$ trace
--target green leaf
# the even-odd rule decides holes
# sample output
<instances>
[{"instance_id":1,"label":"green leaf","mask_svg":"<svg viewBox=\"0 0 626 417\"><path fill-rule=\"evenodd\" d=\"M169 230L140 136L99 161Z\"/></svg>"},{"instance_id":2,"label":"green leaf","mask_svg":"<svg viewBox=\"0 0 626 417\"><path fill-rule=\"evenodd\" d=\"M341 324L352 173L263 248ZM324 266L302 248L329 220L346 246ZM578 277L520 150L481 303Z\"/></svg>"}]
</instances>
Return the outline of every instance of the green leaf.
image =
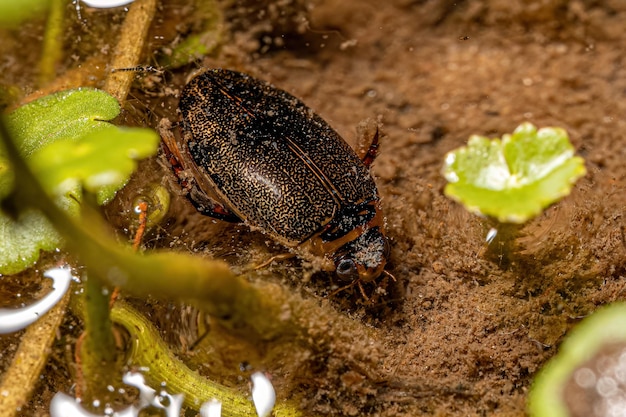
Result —
<instances>
[{"instance_id":1,"label":"green leaf","mask_svg":"<svg viewBox=\"0 0 626 417\"><path fill-rule=\"evenodd\" d=\"M16 138L20 150L25 157L29 157L34 151L48 144L61 139L76 139L90 132L111 127L106 121L111 120L119 114L120 108L116 99L103 91L89 88L71 89L40 98L19 108L8 116L7 124L12 136Z\"/></svg>"},{"instance_id":2,"label":"green leaf","mask_svg":"<svg viewBox=\"0 0 626 417\"><path fill-rule=\"evenodd\" d=\"M18 219L14 220L3 214L0 214L0 247L0 274L11 274L20 272L37 261L41 250L46 251L52 251L62 244L60 237L46 218L37 211L30 209L20 213Z\"/></svg>"},{"instance_id":3,"label":"green leaf","mask_svg":"<svg viewBox=\"0 0 626 417\"><path fill-rule=\"evenodd\" d=\"M79 215L83 189L95 193L100 204L108 202L125 184L136 167L136 161L155 153L159 140L158 135L152 130L120 128L106 122L119 115L119 105L116 99L102 91L91 89L76 89L62 92L47 96L25 105L6 116L7 125L20 150L48 193L54 197L58 205L71 215ZM26 211L15 221L0 212L0 274L16 273L28 267L38 259L40 250L52 250L62 246L61 237L38 211ZM0 147L0 198L6 197L11 191L13 178L4 150Z\"/></svg>"},{"instance_id":4,"label":"green leaf","mask_svg":"<svg viewBox=\"0 0 626 417\"><path fill-rule=\"evenodd\" d=\"M574 150L565 131L559 128L543 128L538 131L531 123L523 123L510 135L504 135L502 140L476 136L470 138L467 146L456 149L446 155L443 174L448 181L444 191L447 196L461 203L469 210L477 214L495 217L501 222L522 223L539 214L547 207L570 193L572 185L586 173L583 159L574 155Z\"/></svg>"},{"instance_id":5,"label":"green leaf","mask_svg":"<svg viewBox=\"0 0 626 417\"><path fill-rule=\"evenodd\" d=\"M90 132L78 141L64 140L55 142L34 153L29 160L31 167L45 189L52 191L58 195L74 194L81 188L98 195L98 204L105 204L113 198L116 191L123 187L136 167L136 160L153 155L159 142L159 136L152 130L119 128L109 124L109 128Z\"/></svg>"}]
</instances>

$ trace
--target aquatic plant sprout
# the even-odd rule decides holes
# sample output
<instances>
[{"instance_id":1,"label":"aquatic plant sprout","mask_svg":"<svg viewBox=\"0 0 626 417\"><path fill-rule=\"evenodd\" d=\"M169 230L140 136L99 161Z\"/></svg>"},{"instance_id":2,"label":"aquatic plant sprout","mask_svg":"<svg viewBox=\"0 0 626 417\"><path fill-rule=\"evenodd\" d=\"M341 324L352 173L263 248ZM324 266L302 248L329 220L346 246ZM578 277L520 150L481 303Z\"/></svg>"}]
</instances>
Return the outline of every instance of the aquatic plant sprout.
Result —
<instances>
[{"instance_id":1,"label":"aquatic plant sprout","mask_svg":"<svg viewBox=\"0 0 626 417\"><path fill-rule=\"evenodd\" d=\"M502 223L522 223L539 214L547 207L570 193L572 185L586 173L583 159L574 155L574 149L565 130L557 127L550 127L539 129L529 123L523 123L511 134L503 135L502 139L490 139L486 137L474 135L469 140L467 146L457 148L446 155L442 174L448 181L444 191L447 196L461 203L471 212L495 218Z\"/></svg>"},{"instance_id":2,"label":"aquatic plant sprout","mask_svg":"<svg viewBox=\"0 0 626 417\"><path fill-rule=\"evenodd\" d=\"M42 299L26 307L18 309L0 309L0 334L12 333L23 329L36 321L58 303L66 293L69 288L72 277L70 266L61 267L50 269L44 272L44 276L53 279L53 290Z\"/></svg>"},{"instance_id":3,"label":"aquatic plant sprout","mask_svg":"<svg viewBox=\"0 0 626 417\"><path fill-rule=\"evenodd\" d=\"M114 412L106 412L106 416L121 417L138 417L142 409L149 407L164 410L166 417L179 417L183 403L183 394L170 394L164 391L159 392L147 385L143 375L138 372L128 372L123 377L123 383L139 389L139 404L130 406L120 411ZM253 400L259 417L269 417L275 402L275 391L269 379L262 372L255 372L251 377L253 386L252 391ZM104 416L91 413L83 408L77 400L66 394L59 392L53 398L50 405L50 417L104 417ZM215 398L202 404L200 411L201 417L221 417L221 402Z\"/></svg>"},{"instance_id":4,"label":"aquatic plant sprout","mask_svg":"<svg viewBox=\"0 0 626 417\"><path fill-rule=\"evenodd\" d=\"M108 122L119 115L120 107L116 99L103 91L87 88L82 88L54 93L21 106L4 118L17 145L46 190L54 198L56 203L72 216L78 216L81 210L81 201L85 192L96 194L98 204L109 202L126 183L136 168L138 160L152 155L156 152L160 139L154 131L148 129L118 127ZM58 233L41 213L31 208L20 212L17 220L0 211L0 274L14 274L32 266L39 257L41 252L54 250L63 246L63 241ZM11 195L14 181L13 169L3 147L0 147L0 199Z\"/></svg>"}]
</instances>

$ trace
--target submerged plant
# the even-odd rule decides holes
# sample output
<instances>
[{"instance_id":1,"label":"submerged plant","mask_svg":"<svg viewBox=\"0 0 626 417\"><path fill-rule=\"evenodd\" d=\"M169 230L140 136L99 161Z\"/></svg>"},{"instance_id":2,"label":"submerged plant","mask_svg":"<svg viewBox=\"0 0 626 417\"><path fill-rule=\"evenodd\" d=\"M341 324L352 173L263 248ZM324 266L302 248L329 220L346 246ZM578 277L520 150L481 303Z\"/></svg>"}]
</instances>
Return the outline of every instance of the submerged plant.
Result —
<instances>
[{"instance_id":1,"label":"submerged plant","mask_svg":"<svg viewBox=\"0 0 626 417\"><path fill-rule=\"evenodd\" d=\"M66 211L54 203L11 139L11 135L0 119L0 136L5 146L8 164L14 169L15 187L7 199L19 212L30 206L39 209L65 237L69 248L87 266L88 276L84 283L85 296L74 302L78 314L82 315L87 331L81 348L77 346L88 399L98 399L99 405L115 393L110 391L121 365L115 345L107 342L112 339L111 320L126 326L131 336L146 341L135 352L136 366L146 369L146 379L154 378L156 384L166 381L171 388L180 387L179 392L187 394L189 407L200 407L202 402L218 396L226 415L267 415L274 404L273 388L263 379L253 378L253 404L236 392L212 383L185 367L164 350L157 331L148 331L150 325L138 315L115 308L110 316L109 289L114 286L137 296L156 296L162 298L182 300L198 306L207 313L221 320L222 325L245 331L248 336L257 340L275 338L277 334L293 331L295 326L293 320L284 320L285 298L276 287L258 288L232 273L225 263L173 252L135 253L129 246L121 245L108 236L103 220L89 205L81 205L81 218L71 218ZM275 415L298 415L297 409L291 404L284 403L276 406Z\"/></svg>"},{"instance_id":2,"label":"submerged plant","mask_svg":"<svg viewBox=\"0 0 626 417\"><path fill-rule=\"evenodd\" d=\"M574 150L564 129L553 127L538 129L530 123L523 123L511 134L506 134L500 139L490 139L486 137L474 135L468 140L468 145L457 149L447 154L443 171L445 177L449 182L444 189L446 195L462 204L470 211L480 215L490 216L503 223L523 223L542 212L546 208L570 193L572 185L586 173L583 159L574 155Z\"/></svg>"},{"instance_id":3,"label":"submerged plant","mask_svg":"<svg viewBox=\"0 0 626 417\"><path fill-rule=\"evenodd\" d=\"M543 210L569 194L574 183L586 173L583 159L574 155L574 149L565 130L557 127L550 127L538 129L530 123L523 123L515 129L512 134L506 134L499 140L476 135L470 137L467 145L453 150L446 155L443 170L443 174L448 181L444 191L447 196L460 203L470 212L496 220L499 224L497 229L505 240L510 240L518 226L540 214Z\"/></svg>"},{"instance_id":4,"label":"submerged plant","mask_svg":"<svg viewBox=\"0 0 626 417\"><path fill-rule=\"evenodd\" d=\"M120 107L116 99L102 91L93 89L77 89L57 93L41 98L23 106L6 116L7 127L15 138L16 144L48 194L70 215L75 216L79 214L84 191L95 194L98 204L104 204L111 200L117 191L125 185L139 160L155 153L160 139L154 131L147 129L119 127L107 122L119 115ZM32 265L38 258L41 250L50 251L62 246L61 236L39 211L25 210L13 218L0 211L0 274L17 273ZM0 199L9 195L14 181L14 174L4 150L0 146Z\"/></svg>"},{"instance_id":5,"label":"submerged plant","mask_svg":"<svg viewBox=\"0 0 626 417\"><path fill-rule=\"evenodd\" d=\"M118 385L123 356L113 341L109 297L112 287L116 286L129 293L145 297L149 294L206 306L204 310L217 317L227 317L237 324L265 316L258 312L270 313L278 308L265 308L264 296L245 281L234 276L225 264L173 253L140 254L112 239L102 219L85 199L88 195L99 204L107 203L127 181L138 160L155 153L160 138L153 130L118 127L108 122L118 115L132 79L127 73L117 72L107 78L105 88L108 92L84 88L55 93L20 107L11 114L0 117L0 199L4 205L0 217L0 274L15 273L27 268L37 260L41 250L51 250L67 246L60 256L81 263L81 283L70 284L68 271L62 285L55 284L53 294L25 309L1 311L6 322L0 331L14 332L41 316L37 324L26 329L15 358L2 380L2 410L9 416L21 411L40 376L68 304L82 320L86 331L76 344L77 374L74 382L75 392L88 407L96 407L115 395L110 388ZM145 369L146 378L156 378L154 370L170 372L154 383L177 381L197 409L201 404L192 394L204 394L219 397L226 415L254 415L255 407L265 414L270 413L275 397L263 380L254 382L255 404L250 403L244 394L229 389L230 397L220 395L219 387L178 362L166 361L175 355L161 352L147 362L140 356L135 366ZM136 32L140 26L145 38L151 17L147 3L156 8L156 1L141 1L125 21L124 44L136 48L117 46L112 68L133 67L144 42ZM156 351L160 335L155 331L140 334L151 349L140 349L144 354ZM47 313L58 293L61 300ZM81 285L77 291L66 291L70 285ZM123 313L118 319L133 320ZM139 331L136 319L131 330ZM26 359L33 363L25 367ZM145 222L155 221L148 216ZM202 389L213 385L213 390Z\"/></svg>"}]
</instances>

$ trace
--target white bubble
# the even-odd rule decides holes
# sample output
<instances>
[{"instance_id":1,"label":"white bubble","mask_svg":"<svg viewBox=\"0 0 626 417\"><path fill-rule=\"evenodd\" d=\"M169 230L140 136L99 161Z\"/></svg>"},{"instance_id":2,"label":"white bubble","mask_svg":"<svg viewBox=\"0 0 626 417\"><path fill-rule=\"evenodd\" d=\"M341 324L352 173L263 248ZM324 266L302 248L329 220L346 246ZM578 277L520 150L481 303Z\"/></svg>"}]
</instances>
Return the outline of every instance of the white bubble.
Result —
<instances>
[{"instance_id":1,"label":"white bubble","mask_svg":"<svg viewBox=\"0 0 626 417\"><path fill-rule=\"evenodd\" d=\"M90 7L99 8L110 8L117 7L129 4L135 0L81 0L81 2Z\"/></svg>"},{"instance_id":2,"label":"white bubble","mask_svg":"<svg viewBox=\"0 0 626 417\"><path fill-rule=\"evenodd\" d=\"M65 266L48 270L44 272L44 276L50 278L54 281L53 286L53 290L42 299L26 307L18 309L0 309L0 334L12 333L25 328L36 321L58 303L68 290L72 277L69 266Z\"/></svg>"},{"instance_id":3,"label":"white bubble","mask_svg":"<svg viewBox=\"0 0 626 417\"><path fill-rule=\"evenodd\" d=\"M252 385L253 383L252 396L258 417L267 417L274 406L276 398L273 386L267 377L261 372L257 372L251 375Z\"/></svg>"}]
</instances>

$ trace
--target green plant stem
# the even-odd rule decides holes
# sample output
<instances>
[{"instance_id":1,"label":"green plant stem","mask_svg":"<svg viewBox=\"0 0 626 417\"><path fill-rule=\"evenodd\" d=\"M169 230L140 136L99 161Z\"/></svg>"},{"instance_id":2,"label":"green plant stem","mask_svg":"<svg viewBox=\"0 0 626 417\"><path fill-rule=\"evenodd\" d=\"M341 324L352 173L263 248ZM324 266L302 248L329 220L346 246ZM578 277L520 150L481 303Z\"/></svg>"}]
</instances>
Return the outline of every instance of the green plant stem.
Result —
<instances>
[{"instance_id":1,"label":"green plant stem","mask_svg":"<svg viewBox=\"0 0 626 417\"><path fill-rule=\"evenodd\" d=\"M84 286L85 290L84 316L85 326L85 337L80 349L81 367L84 378L86 391L83 400L102 399L109 395L106 385L112 385L118 373L115 365L116 351L109 306L110 298L108 289L101 280L94 274L90 274L87 278Z\"/></svg>"},{"instance_id":2,"label":"green plant stem","mask_svg":"<svg viewBox=\"0 0 626 417\"><path fill-rule=\"evenodd\" d=\"M120 38L115 48L113 60L110 65L113 70L117 69L130 68L136 67L140 63L141 53L146 41L148 31L156 10L157 0L137 0L132 4L121 29ZM106 80L104 90L116 97L122 106L128 94L135 73L128 71L117 71L109 74Z\"/></svg>"},{"instance_id":3,"label":"green plant stem","mask_svg":"<svg viewBox=\"0 0 626 417\"><path fill-rule=\"evenodd\" d=\"M27 402L35 386L39 382L41 373L47 361L58 329L65 314L71 291L68 291L62 299L47 313L36 322L28 327L22 338L18 349L9 368L5 371L0 384L0 417L11 417L18 415L19 411Z\"/></svg>"},{"instance_id":4,"label":"green plant stem","mask_svg":"<svg viewBox=\"0 0 626 417\"><path fill-rule=\"evenodd\" d=\"M233 416L257 416L253 403L248 398L247 393L243 393L208 380L189 368L177 358L167 347L160 337L156 328L139 313L131 307L122 302L117 302L112 311L112 319L126 328L132 339L128 360L128 364L146 369L144 375L149 384L154 387L160 386L163 381L167 381L167 391L173 394L183 393L185 397L184 401L187 406L198 409L201 404L214 398L219 400L222 404L222 416L226 417ZM302 414L291 404L282 403L276 406L273 415L277 417L288 416L298 416Z\"/></svg>"},{"instance_id":5,"label":"green plant stem","mask_svg":"<svg viewBox=\"0 0 626 417\"><path fill-rule=\"evenodd\" d=\"M64 23L64 12L66 4L65 0L49 0L50 5L44 38L42 56L39 65L39 85L42 86L53 80L56 76L56 67L62 56L62 47L63 43L62 38Z\"/></svg>"}]
</instances>

